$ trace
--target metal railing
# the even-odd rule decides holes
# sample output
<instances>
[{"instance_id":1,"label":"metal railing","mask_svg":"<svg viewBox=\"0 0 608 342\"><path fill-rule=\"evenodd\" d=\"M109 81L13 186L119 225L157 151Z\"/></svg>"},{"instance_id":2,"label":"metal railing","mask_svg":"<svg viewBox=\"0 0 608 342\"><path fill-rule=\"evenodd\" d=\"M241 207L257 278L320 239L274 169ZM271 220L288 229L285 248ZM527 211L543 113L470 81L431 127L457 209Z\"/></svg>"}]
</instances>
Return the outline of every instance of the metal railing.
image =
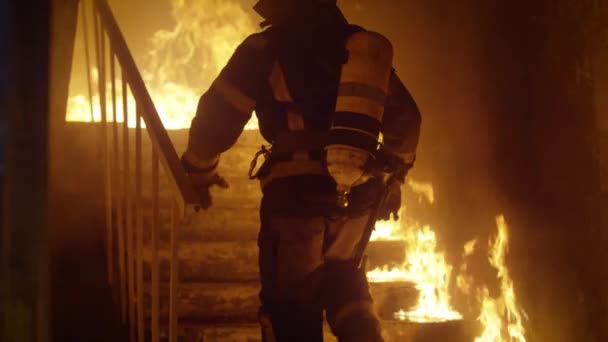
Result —
<instances>
[{"instance_id":1,"label":"metal railing","mask_svg":"<svg viewBox=\"0 0 608 342\"><path fill-rule=\"evenodd\" d=\"M122 322L129 326L130 341L160 341L160 279L159 274L160 180L160 165L164 171L171 188L170 261L169 294L169 341L177 342L178 330L178 289L179 285L178 256L178 230L182 221L199 208L199 199L179 160L177 153L165 129L122 33L106 0L92 0L93 10L88 13L86 7L88 2L84 0L81 4L87 54L88 61L89 41L88 17L93 19L94 49L98 72L98 87L101 131L100 150L104 166L104 172L107 273L109 282L115 290L119 299ZM149 232L151 254L150 299L150 322L145 322L144 292L144 213L142 192L145 185L150 187L152 199L152 217ZM152 145L151 151L152 169L151 184L143 185L143 160L142 133L145 129ZM134 155L131 150L129 119L130 114L135 116ZM130 113L129 98L135 101L135 113ZM88 77L90 101L93 102L91 77ZM119 81L122 94L117 95ZM122 109L122 121L118 116Z\"/></svg>"}]
</instances>

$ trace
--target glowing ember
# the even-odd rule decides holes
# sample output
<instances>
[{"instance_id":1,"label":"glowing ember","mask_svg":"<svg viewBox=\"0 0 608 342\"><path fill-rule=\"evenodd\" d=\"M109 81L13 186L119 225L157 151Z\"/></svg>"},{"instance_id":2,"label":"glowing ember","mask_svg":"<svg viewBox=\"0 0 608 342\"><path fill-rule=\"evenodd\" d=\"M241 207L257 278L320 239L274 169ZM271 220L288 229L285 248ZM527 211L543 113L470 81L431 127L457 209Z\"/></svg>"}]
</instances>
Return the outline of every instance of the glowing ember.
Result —
<instances>
[{"instance_id":1,"label":"glowing ember","mask_svg":"<svg viewBox=\"0 0 608 342\"><path fill-rule=\"evenodd\" d=\"M388 268L388 267L374 269L366 274L370 282L413 282L420 293L417 305L408 311L402 310L395 314L395 318L417 322L438 322L462 319L462 315L453 309L450 304L449 286L452 268L446 261L444 253L438 252L436 235L430 226L421 226L416 223L409 223L405 224L402 217L401 222L382 223L377 226L379 231L373 238L380 240L394 239L404 241L406 246L406 258L399 267ZM434 200L432 185L410 181L408 184L412 190L420 195L430 203Z\"/></svg>"},{"instance_id":2,"label":"glowing ember","mask_svg":"<svg viewBox=\"0 0 608 342\"><path fill-rule=\"evenodd\" d=\"M256 30L255 22L236 1L216 0L172 0L172 14L176 22L175 27L169 31L163 30L156 32L150 43L151 47L140 69L165 127L169 129L179 129L188 128L195 113L199 97L209 86L221 69L226 63L237 46L248 35ZM77 94L68 99L67 121L90 122L91 118L88 96ZM101 116L98 95L93 96L93 116L98 122ZM119 121L122 122L122 104L121 91L117 91L118 99ZM108 110L111 110L110 83L107 84ZM254 118L245 129L257 129L257 123ZM97 70L91 70L94 83L98 81ZM122 82L118 79L117 86ZM134 121L128 124L134 126ZM96 84L93 89L98 89Z\"/></svg>"},{"instance_id":3,"label":"glowing ember","mask_svg":"<svg viewBox=\"0 0 608 342\"><path fill-rule=\"evenodd\" d=\"M490 249L489 262L497 271L497 276L500 282L500 286L501 294L499 298L493 298L489 295L489 291L486 286L477 294L481 304L481 313L479 319L484 326L484 330L481 336L475 339L475 342L526 342L525 331L523 324L523 310L518 306L513 283L506 265L505 259L508 249L509 238L507 225L503 216L497 217L498 235L494 242L490 242Z\"/></svg>"}]
</instances>

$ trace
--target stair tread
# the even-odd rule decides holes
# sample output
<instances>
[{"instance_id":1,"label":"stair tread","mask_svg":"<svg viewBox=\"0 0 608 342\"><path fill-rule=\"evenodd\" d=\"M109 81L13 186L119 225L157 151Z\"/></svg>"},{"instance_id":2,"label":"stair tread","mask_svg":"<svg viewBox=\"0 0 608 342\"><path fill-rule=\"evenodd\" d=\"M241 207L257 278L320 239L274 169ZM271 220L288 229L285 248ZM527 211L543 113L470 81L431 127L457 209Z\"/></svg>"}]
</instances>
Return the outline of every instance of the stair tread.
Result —
<instances>
[{"instance_id":1,"label":"stair tread","mask_svg":"<svg viewBox=\"0 0 608 342\"><path fill-rule=\"evenodd\" d=\"M393 320L381 320L382 332L385 342L420 341L465 342L471 342L479 331L478 323L469 321L458 321L435 323L415 323ZM185 321L180 321L180 341L195 342L213 341L218 342L261 342L260 328L257 322L245 323L211 324ZM324 324L324 341L336 341L327 324ZM163 331L166 333L166 326Z\"/></svg>"},{"instance_id":2,"label":"stair tread","mask_svg":"<svg viewBox=\"0 0 608 342\"><path fill-rule=\"evenodd\" d=\"M250 320L255 322L259 306L259 290L260 286L258 281L248 281L246 282L217 282L195 283L181 283L179 289L180 318L198 321L227 322L232 320L245 321ZM418 292L412 283L372 283L370 287L370 291L375 301L379 314L384 318L391 318L394 312L413 306L418 296ZM166 316L168 312L168 284L162 283L160 290L161 315ZM146 285L146 307L149 308L149 285Z\"/></svg>"},{"instance_id":3,"label":"stair tread","mask_svg":"<svg viewBox=\"0 0 608 342\"><path fill-rule=\"evenodd\" d=\"M185 281L207 281L211 280L222 281L258 280L258 251L257 240L245 240L243 241L182 241L179 246L180 270L181 279ZM371 241L366 253L369 257L369 269L387 265L397 265L402 263L405 255L405 249L402 241ZM165 240L159 250L160 267L161 279L167 279L169 272L169 253L167 244ZM149 273L152 251L147 244L144 249L144 259L147 276Z\"/></svg>"}]
</instances>

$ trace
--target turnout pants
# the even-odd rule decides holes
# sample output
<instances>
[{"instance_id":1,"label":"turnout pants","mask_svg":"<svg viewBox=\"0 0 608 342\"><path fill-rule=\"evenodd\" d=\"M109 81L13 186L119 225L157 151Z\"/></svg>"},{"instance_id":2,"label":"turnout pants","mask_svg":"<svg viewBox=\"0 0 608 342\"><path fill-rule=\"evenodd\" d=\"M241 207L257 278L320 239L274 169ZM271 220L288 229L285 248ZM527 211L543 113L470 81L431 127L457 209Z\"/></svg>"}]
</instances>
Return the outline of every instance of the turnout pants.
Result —
<instances>
[{"instance_id":1,"label":"turnout pants","mask_svg":"<svg viewBox=\"0 0 608 342\"><path fill-rule=\"evenodd\" d=\"M361 239L370 215L366 212L357 217L343 217L335 218L320 216L299 217L278 215L267 212L262 207L261 218L262 225L259 236L259 263L262 283L260 320L262 324L263 335L266 342L323 341L323 329L324 311L331 329L340 342L375 342L382 341L378 319L374 311L366 276L358 267L354 259L355 251Z\"/></svg>"}]
</instances>

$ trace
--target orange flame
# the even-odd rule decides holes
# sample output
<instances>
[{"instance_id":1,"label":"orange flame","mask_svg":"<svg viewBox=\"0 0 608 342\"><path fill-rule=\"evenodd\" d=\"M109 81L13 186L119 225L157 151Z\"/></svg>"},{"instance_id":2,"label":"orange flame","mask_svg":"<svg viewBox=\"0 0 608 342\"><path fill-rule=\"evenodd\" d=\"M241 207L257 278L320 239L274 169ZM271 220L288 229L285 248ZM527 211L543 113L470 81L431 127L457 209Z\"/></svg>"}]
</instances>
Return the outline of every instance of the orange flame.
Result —
<instances>
[{"instance_id":1,"label":"orange flame","mask_svg":"<svg viewBox=\"0 0 608 342\"><path fill-rule=\"evenodd\" d=\"M414 283L420 294L416 306L408 311L402 310L394 315L398 319L419 322L438 322L462 319L462 315L453 309L450 304L450 295L449 291L452 268L447 262L444 253L438 251L435 232L428 225L422 226L417 223L405 224L403 218L398 222L383 222L376 226L377 230L372 238L376 240L401 240L405 242L407 254L401 266L392 268L384 267L375 269L367 273L368 279L372 282L400 282L405 281ZM420 200L425 200L430 203L434 203L434 194L432 184L420 183L410 180L407 185L420 196Z\"/></svg>"},{"instance_id":2,"label":"orange flame","mask_svg":"<svg viewBox=\"0 0 608 342\"><path fill-rule=\"evenodd\" d=\"M475 342L526 342L525 329L523 325L523 311L517 303L517 298L515 293L513 281L510 276L505 260L508 249L509 239L508 228L504 216L499 216L496 220L498 230L498 234L495 240L490 243L490 249L489 262L497 271L497 276L500 281L500 286L501 294L499 298L492 298L486 286L478 294L482 309L479 319L485 328L482 335L475 339Z\"/></svg>"},{"instance_id":3,"label":"orange flame","mask_svg":"<svg viewBox=\"0 0 608 342\"><path fill-rule=\"evenodd\" d=\"M188 128L194 115L200 95L205 91L228 60L235 49L247 36L257 29L252 17L248 15L236 1L216 0L172 0L172 14L177 24L172 30L161 30L155 33L150 42L151 47L141 68L143 76L166 129L181 129ZM91 116L88 97L81 94L75 94L68 99L67 121L90 122ZM97 121L101 119L98 94L93 94L93 118ZM122 122L122 91L117 91L118 122ZM109 119L111 111L110 83L106 84ZM95 89L98 89L97 69L87 71L92 73ZM257 129L257 123L254 117L245 129ZM130 107L134 100L129 99ZM122 81L118 80L116 85L120 85ZM134 120L128 124L134 126Z\"/></svg>"}]
</instances>

